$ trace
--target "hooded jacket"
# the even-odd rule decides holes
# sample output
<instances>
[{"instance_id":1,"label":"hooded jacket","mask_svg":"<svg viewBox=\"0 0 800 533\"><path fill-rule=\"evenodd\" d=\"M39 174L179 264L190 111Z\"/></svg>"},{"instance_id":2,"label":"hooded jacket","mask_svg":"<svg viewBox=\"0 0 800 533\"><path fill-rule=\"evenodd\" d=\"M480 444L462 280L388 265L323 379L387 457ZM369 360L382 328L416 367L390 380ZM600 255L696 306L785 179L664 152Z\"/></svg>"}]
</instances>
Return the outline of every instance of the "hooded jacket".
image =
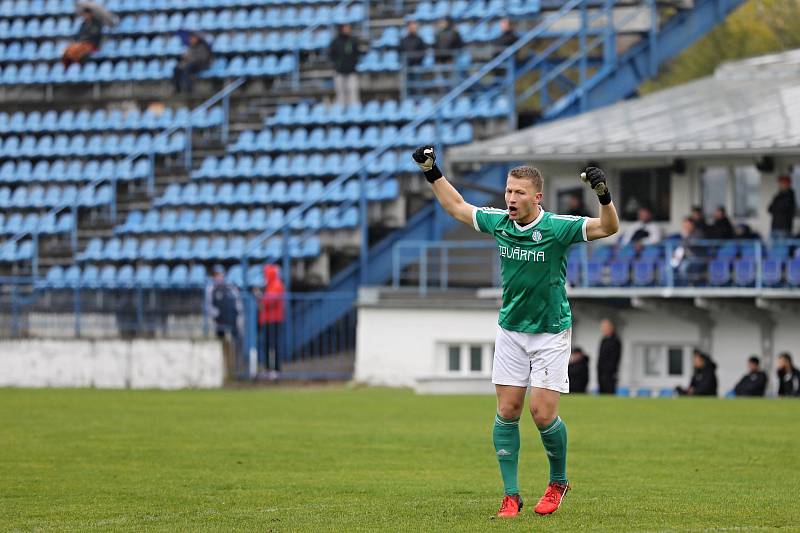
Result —
<instances>
[{"instance_id":1,"label":"hooded jacket","mask_svg":"<svg viewBox=\"0 0 800 533\"><path fill-rule=\"evenodd\" d=\"M278 267L270 264L264 266L265 287L259 312L259 323L263 324L283 322L285 318L284 302L285 294L285 287L281 279Z\"/></svg>"},{"instance_id":2,"label":"hooded jacket","mask_svg":"<svg viewBox=\"0 0 800 533\"><path fill-rule=\"evenodd\" d=\"M705 364L701 369L695 368L691 381L692 394L696 396L716 396L718 387L716 374L716 364L709 358L704 356Z\"/></svg>"}]
</instances>

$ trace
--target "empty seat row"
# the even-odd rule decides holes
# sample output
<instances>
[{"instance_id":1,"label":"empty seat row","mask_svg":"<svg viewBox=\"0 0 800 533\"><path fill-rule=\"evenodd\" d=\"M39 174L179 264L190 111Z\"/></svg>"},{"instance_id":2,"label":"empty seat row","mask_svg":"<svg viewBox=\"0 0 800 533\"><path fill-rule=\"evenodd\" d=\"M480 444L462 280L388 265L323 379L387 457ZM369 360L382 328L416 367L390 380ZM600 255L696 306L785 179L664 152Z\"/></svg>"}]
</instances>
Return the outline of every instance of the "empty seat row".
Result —
<instances>
[{"instance_id":1,"label":"empty seat row","mask_svg":"<svg viewBox=\"0 0 800 533\"><path fill-rule=\"evenodd\" d=\"M0 208L13 209L46 208L62 205L71 205L76 203L82 207L93 207L110 204L112 198L110 186L106 185L98 187L77 189L79 188L71 185L66 187L51 186L46 189L42 186L24 187L19 187L12 192L9 188L5 187L0 188Z\"/></svg>"},{"instance_id":2,"label":"empty seat row","mask_svg":"<svg viewBox=\"0 0 800 533\"><path fill-rule=\"evenodd\" d=\"M189 120L191 112L186 106L175 109L167 108L160 112L148 110L143 112L136 108L124 111L120 109L105 110L101 109L93 111L84 110L78 111L68 110L60 112L53 110L43 112L35 111L29 113L21 112L8 113L0 111L0 134L14 133L71 132L142 130L164 129L177 125L183 125ZM207 128L221 124L223 119L222 109L217 106L204 113L195 115L191 120L194 128Z\"/></svg>"},{"instance_id":3,"label":"empty seat row","mask_svg":"<svg viewBox=\"0 0 800 533\"><path fill-rule=\"evenodd\" d=\"M301 179L288 184L282 181L276 182L272 185L263 182L252 185L245 181L235 186L230 183L224 183L217 186L213 183L206 183L200 186L196 183L189 183L184 185L174 184L169 185L162 196L154 201L155 206L237 205L262 204L288 204L301 203L308 200L320 200L329 203L345 201L354 201L360 197L360 184L358 180L350 180L344 184L335 187L323 197L325 186L321 180L315 180L306 185ZM395 179L377 180L367 180L366 193L368 200L382 201L396 198L400 187Z\"/></svg>"},{"instance_id":4,"label":"empty seat row","mask_svg":"<svg viewBox=\"0 0 800 533\"><path fill-rule=\"evenodd\" d=\"M19 241L11 243L0 243L0 262L7 262L28 261L32 259L34 255L34 248L33 241L28 240L26 241Z\"/></svg>"},{"instance_id":5,"label":"empty seat row","mask_svg":"<svg viewBox=\"0 0 800 533\"><path fill-rule=\"evenodd\" d=\"M257 132L249 130L242 132L233 145L228 148L232 152L258 152L324 150L360 149L364 150L381 146L416 146L421 138L428 139L428 142L450 145L466 143L472 140L472 125L466 121L458 125L446 122L437 124L426 124L406 131L404 135L400 135L400 128L393 125L381 127L375 126L351 126L345 130L339 127L324 128L319 126L311 130L300 128L294 130L282 129L275 130L267 129Z\"/></svg>"},{"instance_id":6,"label":"empty seat row","mask_svg":"<svg viewBox=\"0 0 800 533\"><path fill-rule=\"evenodd\" d=\"M159 265L155 267L148 265L141 265L137 267L130 265L124 265L119 267L108 265L101 267L94 265L87 265L82 268L78 265L73 265L65 269L60 266L54 266L49 269L45 277L36 284L42 287L60 289L75 288L79 287L88 289L107 288L112 289L149 288L175 288L202 287L208 280L204 265L176 265L171 271L167 265Z\"/></svg>"},{"instance_id":7,"label":"empty seat row","mask_svg":"<svg viewBox=\"0 0 800 533\"><path fill-rule=\"evenodd\" d=\"M241 56L235 56L229 59L223 58L216 58L211 67L202 73L201 77L207 78L253 76L276 76L291 73L296 67L295 55L287 54L280 57L273 55L260 56L256 55L245 58Z\"/></svg>"},{"instance_id":8,"label":"empty seat row","mask_svg":"<svg viewBox=\"0 0 800 533\"><path fill-rule=\"evenodd\" d=\"M89 137L80 134L70 137L66 135L59 135L55 137L48 135L37 138L33 136L26 136L21 139L15 135L0 139L0 157L10 158L23 157L61 157L70 155L79 157L86 156L125 155L154 152L160 154L176 153L184 150L186 141L184 132L176 132L165 142L149 133L144 133L139 135L129 134L120 136L115 134L103 135L96 134Z\"/></svg>"},{"instance_id":9,"label":"empty seat row","mask_svg":"<svg viewBox=\"0 0 800 533\"><path fill-rule=\"evenodd\" d=\"M440 0L434 1L424 0L417 4L414 12L407 19L429 21L448 17L455 20L466 19L476 19L506 17L516 17L536 15L541 9L539 0L491 0L479 1L457 0Z\"/></svg>"},{"instance_id":10,"label":"empty seat row","mask_svg":"<svg viewBox=\"0 0 800 533\"><path fill-rule=\"evenodd\" d=\"M99 177L110 179L126 180L147 178L151 173L151 165L148 158L140 158L134 162L127 159L117 161L112 159L83 161L79 160L67 160L59 159L52 162L45 160L34 161L26 160L7 160L0 165L0 183L61 182L76 182L89 181Z\"/></svg>"},{"instance_id":11,"label":"empty seat row","mask_svg":"<svg viewBox=\"0 0 800 533\"><path fill-rule=\"evenodd\" d=\"M357 67L357 71L361 73L378 72L395 72L401 69L399 54L397 50L392 50L382 51L373 49L368 51L359 61Z\"/></svg>"},{"instance_id":12,"label":"empty seat row","mask_svg":"<svg viewBox=\"0 0 800 533\"><path fill-rule=\"evenodd\" d=\"M66 233L72 230L74 226L74 221L71 213L63 213L57 217L52 213L48 213L44 215L40 215L36 213L26 213L28 214L16 213L10 214L6 217L5 213L0 213L0 234L9 235L13 235L19 232L46 234Z\"/></svg>"},{"instance_id":13,"label":"empty seat row","mask_svg":"<svg viewBox=\"0 0 800 533\"><path fill-rule=\"evenodd\" d=\"M352 175L364 170L369 174L408 172L414 172L414 163L407 151L394 151L390 150L375 158L367 154L349 153L343 156L338 153L325 155L320 153L300 154L294 156L280 155L273 159L268 156L261 156L256 159L250 156L242 156L238 158L227 156L221 159L209 155L197 170L192 173L193 179L222 179L276 177L274 178L337 176L343 174Z\"/></svg>"},{"instance_id":14,"label":"empty seat row","mask_svg":"<svg viewBox=\"0 0 800 533\"><path fill-rule=\"evenodd\" d=\"M338 2L337 0L204 0L110 0L103 3L107 10L116 13L132 12L139 13L158 11L171 11L205 9L226 8L241 6L262 6L296 4L320 4ZM3 0L0 4L0 17L24 17L48 15L53 16L75 14L75 2L71 0Z\"/></svg>"},{"instance_id":15,"label":"empty seat row","mask_svg":"<svg viewBox=\"0 0 800 533\"><path fill-rule=\"evenodd\" d=\"M502 32L499 21L494 20L477 23L461 23L456 25L456 28L465 43L479 42L491 42L498 38ZM378 39L371 43L371 47L376 48L398 48L402 39L406 34L399 26L387 26L383 31ZM425 24L418 27L418 35L429 47L434 45L437 32L436 26L432 24Z\"/></svg>"},{"instance_id":16,"label":"empty seat row","mask_svg":"<svg viewBox=\"0 0 800 533\"><path fill-rule=\"evenodd\" d=\"M361 104L356 104L344 107L319 103L312 106L307 103L301 103L294 105L285 104L277 107L275 114L267 117L265 123L271 126L296 125L323 125L357 123L396 122L412 121L431 108L435 103L430 97L419 100L412 99L379 101L374 100ZM467 96L461 96L446 104L438 115L445 119L488 118L505 116L509 113L511 106L506 96L499 96L492 98L471 98Z\"/></svg>"}]
</instances>

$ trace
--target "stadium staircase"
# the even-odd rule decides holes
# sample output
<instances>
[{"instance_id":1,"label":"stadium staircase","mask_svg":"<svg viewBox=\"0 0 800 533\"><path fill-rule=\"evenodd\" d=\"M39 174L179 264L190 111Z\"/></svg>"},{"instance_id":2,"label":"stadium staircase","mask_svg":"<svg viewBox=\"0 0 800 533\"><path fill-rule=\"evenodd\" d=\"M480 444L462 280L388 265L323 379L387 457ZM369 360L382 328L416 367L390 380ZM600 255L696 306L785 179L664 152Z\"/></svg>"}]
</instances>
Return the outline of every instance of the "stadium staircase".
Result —
<instances>
[{"instance_id":1,"label":"stadium staircase","mask_svg":"<svg viewBox=\"0 0 800 533\"><path fill-rule=\"evenodd\" d=\"M430 140L440 147L498 135L516 127L518 110L533 108L542 119L552 119L598 107L629 96L666 61L726 17L742 1L700 0L693 5L647 2L549 1L317 2L282 8L265 1L197 2L176 7L165 1L113 0L106 5L122 17L99 54L81 67L60 68L58 47L74 29L65 19L73 6L60 0L25 2L4 0L0 5L0 56L5 64L0 77L0 133L4 137L0 188L8 188L2 232L7 237L0 247L0 275L5 278L3 297L35 309L44 293L83 286L96 290L128 288L168 289L201 287L212 263L225 263L229 278L245 287L263 283L259 263L281 261L290 287L348 296L295 306L292 351L307 344L351 309L358 285L382 284L390 277L392 246L402 240L439 238L454 224L430 203L429 191L407 156L413 146ZM469 52L440 76L428 56L425 65L437 76L410 78L396 51L405 19L418 19L424 40L433 40L433 20L445 14L455 18ZM344 110L326 105L333 90L324 51L332 35L331 22L350 22L369 37L370 49L360 64L364 105ZM181 46L172 33L188 22L213 35L217 59L198 85L197 94L218 94L215 98L173 97L168 79ZM76 153L75 146L53 150L59 134L82 135L89 146L102 130L101 146L76 152L83 166L71 174L54 163ZM503 15L518 21L519 41L498 54L490 45ZM111 114L132 102L139 110L156 99L167 107L133 124ZM473 183L498 186L506 169L496 166L470 178ZM64 122L64 115L107 110L105 115ZM35 165L43 159L53 168L35 173ZM471 191L477 204L486 200L487 192ZM31 161L30 168L18 167L23 156ZM31 129L30 124L49 121L50 126Z\"/></svg>"}]
</instances>

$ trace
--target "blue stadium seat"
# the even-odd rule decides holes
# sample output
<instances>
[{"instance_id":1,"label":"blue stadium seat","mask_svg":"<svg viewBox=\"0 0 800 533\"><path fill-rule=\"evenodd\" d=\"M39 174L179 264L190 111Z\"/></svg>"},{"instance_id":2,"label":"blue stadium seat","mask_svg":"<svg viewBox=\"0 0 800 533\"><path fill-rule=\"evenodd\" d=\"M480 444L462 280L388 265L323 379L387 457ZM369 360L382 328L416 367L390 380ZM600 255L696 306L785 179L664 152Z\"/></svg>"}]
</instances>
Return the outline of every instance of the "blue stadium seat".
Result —
<instances>
[{"instance_id":1,"label":"blue stadium seat","mask_svg":"<svg viewBox=\"0 0 800 533\"><path fill-rule=\"evenodd\" d=\"M800 258L795 257L788 262L786 269L786 278L789 284L794 287L800 286Z\"/></svg>"},{"instance_id":2,"label":"blue stadium seat","mask_svg":"<svg viewBox=\"0 0 800 533\"><path fill-rule=\"evenodd\" d=\"M627 387L618 386L616 392L616 396L621 397L629 397L630 395L630 389Z\"/></svg>"},{"instance_id":3,"label":"blue stadium seat","mask_svg":"<svg viewBox=\"0 0 800 533\"><path fill-rule=\"evenodd\" d=\"M641 398L648 398L652 397L653 393L653 391L649 388L637 388L636 393L635 391L635 396Z\"/></svg>"},{"instance_id":4,"label":"blue stadium seat","mask_svg":"<svg viewBox=\"0 0 800 533\"><path fill-rule=\"evenodd\" d=\"M731 280L730 261L717 259L712 261L709 263L708 272L709 283L713 286L724 286L729 284Z\"/></svg>"},{"instance_id":5,"label":"blue stadium seat","mask_svg":"<svg viewBox=\"0 0 800 533\"><path fill-rule=\"evenodd\" d=\"M762 279L764 286L773 287L779 286L782 282L783 272L783 261L777 257L764 259L762 262Z\"/></svg>"},{"instance_id":6,"label":"blue stadium seat","mask_svg":"<svg viewBox=\"0 0 800 533\"><path fill-rule=\"evenodd\" d=\"M165 264L158 264L153 270L152 278L152 282L153 286L161 288L169 287L169 275L170 277L169 267Z\"/></svg>"},{"instance_id":7,"label":"blue stadium seat","mask_svg":"<svg viewBox=\"0 0 800 533\"><path fill-rule=\"evenodd\" d=\"M659 398L670 398L674 396L675 396L675 394L674 389L670 388L661 388L658 393Z\"/></svg>"},{"instance_id":8,"label":"blue stadium seat","mask_svg":"<svg viewBox=\"0 0 800 533\"><path fill-rule=\"evenodd\" d=\"M593 260L587 261L587 282L589 286L599 286L603 285L603 269L605 263Z\"/></svg>"},{"instance_id":9,"label":"blue stadium seat","mask_svg":"<svg viewBox=\"0 0 800 533\"><path fill-rule=\"evenodd\" d=\"M633 284L637 286L652 286L655 282L655 264L653 261L645 260L641 260L633 262Z\"/></svg>"},{"instance_id":10,"label":"blue stadium seat","mask_svg":"<svg viewBox=\"0 0 800 533\"><path fill-rule=\"evenodd\" d=\"M756 261L751 257L744 257L735 261L734 262L733 278L736 286L752 286L755 284L756 272Z\"/></svg>"}]
</instances>

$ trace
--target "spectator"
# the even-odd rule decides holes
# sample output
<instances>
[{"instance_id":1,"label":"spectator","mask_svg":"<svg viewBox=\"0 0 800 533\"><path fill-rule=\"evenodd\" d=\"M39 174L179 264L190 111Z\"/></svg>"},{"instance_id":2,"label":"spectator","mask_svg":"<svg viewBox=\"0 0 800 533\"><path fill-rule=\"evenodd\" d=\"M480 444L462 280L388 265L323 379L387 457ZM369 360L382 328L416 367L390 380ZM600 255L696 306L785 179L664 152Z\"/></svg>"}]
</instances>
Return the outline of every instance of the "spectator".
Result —
<instances>
[{"instance_id":1,"label":"spectator","mask_svg":"<svg viewBox=\"0 0 800 533\"><path fill-rule=\"evenodd\" d=\"M438 21L439 31L436 37L435 46L435 54L437 63L452 63L456 55L464 46L464 42L458 30L450 18L445 18Z\"/></svg>"},{"instance_id":2,"label":"spectator","mask_svg":"<svg viewBox=\"0 0 800 533\"><path fill-rule=\"evenodd\" d=\"M679 395L702 396L717 396L717 379L715 371L716 365L709 356L703 353L699 350L695 348L694 355L694 370L688 390L677 386L676 391Z\"/></svg>"},{"instance_id":3,"label":"spectator","mask_svg":"<svg viewBox=\"0 0 800 533\"><path fill-rule=\"evenodd\" d=\"M645 245L658 243L663 238L663 233L661 228L653 219L652 212L649 207L643 206L638 208L637 221L627 229L620 239L620 244L625 245L640 242Z\"/></svg>"},{"instance_id":4,"label":"spectator","mask_svg":"<svg viewBox=\"0 0 800 533\"><path fill-rule=\"evenodd\" d=\"M352 35L352 29L350 24L341 24L338 33L331 43L329 49L329 56L335 71L334 82L337 104L343 107L354 104L360 103L359 79L356 70L361 54L361 45L357 38Z\"/></svg>"},{"instance_id":5,"label":"spectator","mask_svg":"<svg viewBox=\"0 0 800 533\"><path fill-rule=\"evenodd\" d=\"M736 396L764 396L767 384L767 376L765 372L760 369L760 359L756 356L751 356L748 360L748 373L742 377L735 387L734 392Z\"/></svg>"},{"instance_id":6,"label":"spectator","mask_svg":"<svg viewBox=\"0 0 800 533\"><path fill-rule=\"evenodd\" d=\"M674 271L676 284L680 286L692 285L694 281L698 281L705 269L705 265L703 260L704 250L703 246L699 246L695 243L700 237L691 218L687 216L682 222L681 231L679 235L680 240L674 248L670 261L670 265Z\"/></svg>"},{"instance_id":7,"label":"spectator","mask_svg":"<svg viewBox=\"0 0 800 533\"><path fill-rule=\"evenodd\" d=\"M416 21L409 21L406 26L407 32L400 42L400 51L405 59L407 66L418 66L423 62L424 56L427 46L418 34L418 27Z\"/></svg>"},{"instance_id":8,"label":"spectator","mask_svg":"<svg viewBox=\"0 0 800 533\"><path fill-rule=\"evenodd\" d=\"M80 63L87 57L95 51L99 50L102 36L102 23L97 17L91 9L81 9L80 14L83 19L75 38L65 49L62 55L62 62L65 68L76 63Z\"/></svg>"},{"instance_id":9,"label":"spectator","mask_svg":"<svg viewBox=\"0 0 800 533\"><path fill-rule=\"evenodd\" d=\"M566 210L566 214L574 216L589 216L589 215L585 208L583 201L582 193L577 194L570 194L567 199L568 205Z\"/></svg>"},{"instance_id":10,"label":"spectator","mask_svg":"<svg viewBox=\"0 0 800 533\"><path fill-rule=\"evenodd\" d=\"M792 236L793 222L797 206L796 205L795 194L791 186L791 178L785 175L778 178L778 184L779 190L772 200L768 208L769 213L772 215L771 232L771 238L776 239L788 238Z\"/></svg>"},{"instance_id":11,"label":"spectator","mask_svg":"<svg viewBox=\"0 0 800 533\"><path fill-rule=\"evenodd\" d=\"M800 396L800 370L794 367L792 362L791 355L787 352L782 352L778 358L778 371L777 371L779 386L778 395L782 397L795 397Z\"/></svg>"},{"instance_id":12,"label":"spectator","mask_svg":"<svg viewBox=\"0 0 800 533\"><path fill-rule=\"evenodd\" d=\"M190 95L193 91L193 82L197 74L209 68L212 62L212 52L211 47L208 43L199 33L194 32L189 34L188 39L188 45L180 60L174 68L173 75L173 80L176 93L184 92Z\"/></svg>"},{"instance_id":13,"label":"spectator","mask_svg":"<svg viewBox=\"0 0 800 533\"><path fill-rule=\"evenodd\" d=\"M714 212L713 221L706 234L706 238L711 239L728 239L732 238L734 234L733 227L727 216L725 208L722 206L718 206Z\"/></svg>"},{"instance_id":14,"label":"spectator","mask_svg":"<svg viewBox=\"0 0 800 533\"><path fill-rule=\"evenodd\" d=\"M600 324L600 329L603 336L599 346L598 365L597 369L598 373L599 394L615 394L618 377L618 370L621 357L622 346L615 330L615 325L609 319L603 319Z\"/></svg>"},{"instance_id":15,"label":"spectator","mask_svg":"<svg viewBox=\"0 0 800 533\"><path fill-rule=\"evenodd\" d=\"M500 19L501 34L495 39L494 44L501 49L497 52L502 52L502 49L510 46L518 40L518 36L514 30L513 22L507 18Z\"/></svg>"},{"instance_id":16,"label":"spectator","mask_svg":"<svg viewBox=\"0 0 800 533\"><path fill-rule=\"evenodd\" d=\"M569 393L586 393L589 380L589 359L580 347L574 347L571 353L568 366Z\"/></svg>"},{"instance_id":17,"label":"spectator","mask_svg":"<svg viewBox=\"0 0 800 533\"><path fill-rule=\"evenodd\" d=\"M281 326L285 319L285 287L281 279L279 266L274 265L264 265L265 287L259 303L259 344L260 360L269 372L271 378L276 378L280 370L280 361L282 330Z\"/></svg>"},{"instance_id":18,"label":"spectator","mask_svg":"<svg viewBox=\"0 0 800 533\"><path fill-rule=\"evenodd\" d=\"M760 240L760 235L754 232L748 224L744 223L740 223L735 226L734 233L734 237L737 239L756 240Z\"/></svg>"},{"instance_id":19,"label":"spectator","mask_svg":"<svg viewBox=\"0 0 800 533\"><path fill-rule=\"evenodd\" d=\"M236 355L238 343L240 337L242 314L241 300L238 289L225 280L223 267L219 265L214 267L212 280L207 284L205 295L206 310L209 316L214 320L216 336L223 341L223 354L227 371L229 376L234 374L236 369Z\"/></svg>"},{"instance_id":20,"label":"spectator","mask_svg":"<svg viewBox=\"0 0 800 533\"><path fill-rule=\"evenodd\" d=\"M696 238L700 239L705 238L708 231L708 225L705 220L703 213L702 208L698 206L692 206L689 217L691 220L694 226Z\"/></svg>"}]
</instances>

